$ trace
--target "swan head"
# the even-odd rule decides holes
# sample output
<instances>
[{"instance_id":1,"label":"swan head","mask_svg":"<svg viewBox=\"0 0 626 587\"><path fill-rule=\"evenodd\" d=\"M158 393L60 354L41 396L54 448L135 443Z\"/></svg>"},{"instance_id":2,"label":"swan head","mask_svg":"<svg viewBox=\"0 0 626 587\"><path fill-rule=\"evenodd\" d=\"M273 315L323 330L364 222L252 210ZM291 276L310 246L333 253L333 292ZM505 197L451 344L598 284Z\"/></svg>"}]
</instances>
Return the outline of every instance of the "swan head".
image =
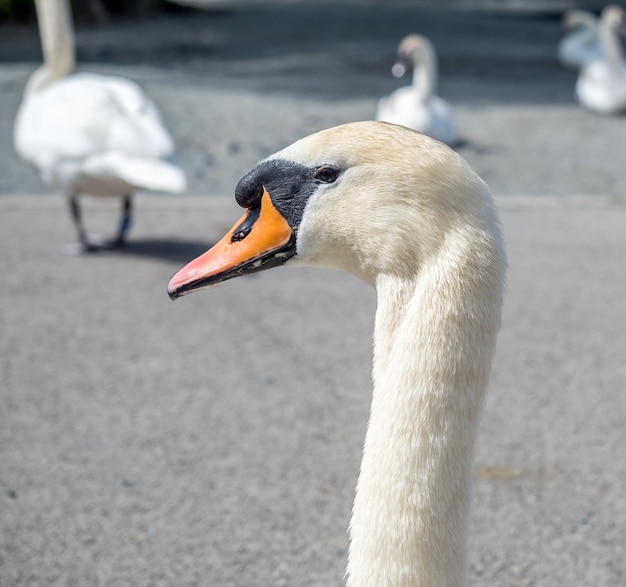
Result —
<instances>
[{"instance_id":1,"label":"swan head","mask_svg":"<svg viewBox=\"0 0 626 587\"><path fill-rule=\"evenodd\" d=\"M604 8L601 14L601 18L604 24L611 30L617 31L623 34L626 32L626 11L621 6L615 5L609 5Z\"/></svg>"},{"instance_id":2,"label":"swan head","mask_svg":"<svg viewBox=\"0 0 626 587\"><path fill-rule=\"evenodd\" d=\"M169 282L168 291L172 299L231 278L289 263L346 270L374 286L379 274L417 275L425 261L435 255L452 233L458 235L467 229L481 234L498 233L497 222L487 187L460 156L444 144L404 127L381 122L368 121L347 124L316 133L298 141L261 162L239 181L235 191L236 200L247 211L220 242L176 273Z\"/></svg>"},{"instance_id":3,"label":"swan head","mask_svg":"<svg viewBox=\"0 0 626 587\"><path fill-rule=\"evenodd\" d=\"M402 77L409 68L414 64L434 60L435 50L432 44L428 38L422 35L415 34L411 34L404 37L400 43L397 52L397 60L392 69L392 74L396 77Z\"/></svg>"}]
</instances>

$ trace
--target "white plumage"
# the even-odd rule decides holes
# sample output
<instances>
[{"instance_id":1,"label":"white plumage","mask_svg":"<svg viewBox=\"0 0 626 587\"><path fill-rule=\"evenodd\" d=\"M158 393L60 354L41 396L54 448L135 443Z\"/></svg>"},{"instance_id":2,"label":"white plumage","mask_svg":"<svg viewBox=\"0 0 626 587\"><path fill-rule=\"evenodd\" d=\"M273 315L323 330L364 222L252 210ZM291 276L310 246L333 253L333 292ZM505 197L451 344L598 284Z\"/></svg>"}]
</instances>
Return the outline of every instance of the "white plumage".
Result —
<instances>
[{"instance_id":1,"label":"white plumage","mask_svg":"<svg viewBox=\"0 0 626 587\"><path fill-rule=\"evenodd\" d=\"M70 75L74 67L73 29L69 7L66 0L38 0L37 7L45 63L29 79L15 122L14 139L16 153L38 170L43 180L68 195L82 246L87 251L98 247L88 239L82 224L78 200L80 194L124 197L124 213L116 239L110 244L122 244L130 224L130 196L136 189L145 189L178 193L186 189L186 179L181 169L169 161L174 153L174 145L154 103L135 82L121 77L84 73Z\"/></svg>"},{"instance_id":2,"label":"white plumage","mask_svg":"<svg viewBox=\"0 0 626 587\"><path fill-rule=\"evenodd\" d=\"M426 37L419 35L409 35L401 41L398 50L399 62L394 65L393 72L395 76L402 76L408 66L413 66L413 76L412 85L399 88L386 97L380 99L377 106L376 119L405 126L453 146L459 143L459 137L451 108L447 102L435 94L438 76L436 52L431 42Z\"/></svg>"}]
</instances>

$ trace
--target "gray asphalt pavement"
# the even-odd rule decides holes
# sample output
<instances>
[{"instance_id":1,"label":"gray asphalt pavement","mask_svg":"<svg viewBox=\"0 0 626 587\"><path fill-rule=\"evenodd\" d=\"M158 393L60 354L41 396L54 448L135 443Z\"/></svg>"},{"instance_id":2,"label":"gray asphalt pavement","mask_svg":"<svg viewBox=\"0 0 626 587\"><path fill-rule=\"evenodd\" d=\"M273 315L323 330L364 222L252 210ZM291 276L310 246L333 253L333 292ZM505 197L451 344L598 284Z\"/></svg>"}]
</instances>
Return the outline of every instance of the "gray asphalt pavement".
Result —
<instances>
[{"instance_id":1,"label":"gray asphalt pavement","mask_svg":"<svg viewBox=\"0 0 626 587\"><path fill-rule=\"evenodd\" d=\"M412 30L430 34L442 49L441 93L453 103L468 144L460 150L491 185L500 207L510 259L509 283L502 330L476 458L474 511L470 531L470 586L619 587L626 585L626 273L626 200L622 188L625 118L599 118L579 110L572 97L574 73L559 69L552 54L558 37L558 21L485 14L416 12L406 7L320 10L287 6L122 24L79 33L79 54L91 69L133 76L153 94L181 147L180 159L191 178L192 196L140 195L131 244L123 251L80 257L66 256L61 250L74 236L62 196L50 193L11 153L10 131L21 88L36 59L35 37L30 30L0 28L0 269L5 284L0 302L0 579L1 587L320 586L342 585L347 545L346 534L369 407L371 344L375 298L373 290L349 276L334 272L283 268L226 283L172 304L165 293L168 279L180 266L221 237L241 214L230 195L237 180L257 160L306 133L344 121L372 117L376 97L397 85L387 74L397 38ZM87 201L87 220L95 229L111 230L116 202Z\"/></svg>"}]
</instances>

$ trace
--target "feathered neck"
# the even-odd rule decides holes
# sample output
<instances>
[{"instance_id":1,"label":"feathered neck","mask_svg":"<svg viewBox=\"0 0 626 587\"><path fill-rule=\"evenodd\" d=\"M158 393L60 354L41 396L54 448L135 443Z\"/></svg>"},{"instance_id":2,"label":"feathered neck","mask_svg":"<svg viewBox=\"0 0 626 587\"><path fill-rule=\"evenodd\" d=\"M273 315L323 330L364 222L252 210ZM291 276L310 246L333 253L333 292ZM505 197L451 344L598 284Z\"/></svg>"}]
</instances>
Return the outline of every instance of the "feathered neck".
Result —
<instances>
[{"instance_id":1,"label":"feathered neck","mask_svg":"<svg viewBox=\"0 0 626 587\"><path fill-rule=\"evenodd\" d=\"M37 0L36 5L38 22L44 61L43 65L32 74L26 86L25 94L28 95L41 89L50 83L73 72L75 64L75 49L73 24L68 0Z\"/></svg>"},{"instance_id":2,"label":"feathered neck","mask_svg":"<svg viewBox=\"0 0 626 587\"><path fill-rule=\"evenodd\" d=\"M420 100L425 100L436 93L437 87L437 59L433 48L427 44L421 44L412 51L413 70L413 87Z\"/></svg>"},{"instance_id":3,"label":"feathered neck","mask_svg":"<svg viewBox=\"0 0 626 587\"><path fill-rule=\"evenodd\" d=\"M505 261L497 227L494 232L459 230L449 233L437 254L425 260L418 276L380 275L377 280L378 306L376 317L373 377L374 387L371 411L350 530L351 539L347 583L349 587L461 587L465 580L465 543L471 489L474 442L500 321Z\"/></svg>"},{"instance_id":4,"label":"feathered neck","mask_svg":"<svg viewBox=\"0 0 626 587\"><path fill-rule=\"evenodd\" d=\"M604 15L600 22L599 29L599 35L601 42L603 51L606 57L610 69L613 75L617 77L624 77L624 58L623 51L616 26L610 17Z\"/></svg>"}]
</instances>

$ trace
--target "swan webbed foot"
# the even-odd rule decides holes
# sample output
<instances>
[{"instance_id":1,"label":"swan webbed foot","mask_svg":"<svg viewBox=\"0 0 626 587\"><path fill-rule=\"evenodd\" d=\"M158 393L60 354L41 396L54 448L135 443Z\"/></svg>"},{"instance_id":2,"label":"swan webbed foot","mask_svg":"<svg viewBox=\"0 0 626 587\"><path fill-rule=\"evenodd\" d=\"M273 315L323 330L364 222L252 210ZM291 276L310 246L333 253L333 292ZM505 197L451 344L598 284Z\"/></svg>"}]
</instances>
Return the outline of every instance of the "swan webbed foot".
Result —
<instances>
[{"instance_id":1,"label":"swan webbed foot","mask_svg":"<svg viewBox=\"0 0 626 587\"><path fill-rule=\"evenodd\" d=\"M128 194L123 197L122 204L122 214L119 225L118 231L115 237L111 239L105 239L97 235L89 235L86 230L83 223L81 206L78 200L78 196L71 196L69 201L71 216L77 231L78 237L78 242L66 245L64 249L67 254L73 255L77 255L109 250L114 250L125 246L127 242L126 238L132 224L132 206L131 195Z\"/></svg>"}]
</instances>

